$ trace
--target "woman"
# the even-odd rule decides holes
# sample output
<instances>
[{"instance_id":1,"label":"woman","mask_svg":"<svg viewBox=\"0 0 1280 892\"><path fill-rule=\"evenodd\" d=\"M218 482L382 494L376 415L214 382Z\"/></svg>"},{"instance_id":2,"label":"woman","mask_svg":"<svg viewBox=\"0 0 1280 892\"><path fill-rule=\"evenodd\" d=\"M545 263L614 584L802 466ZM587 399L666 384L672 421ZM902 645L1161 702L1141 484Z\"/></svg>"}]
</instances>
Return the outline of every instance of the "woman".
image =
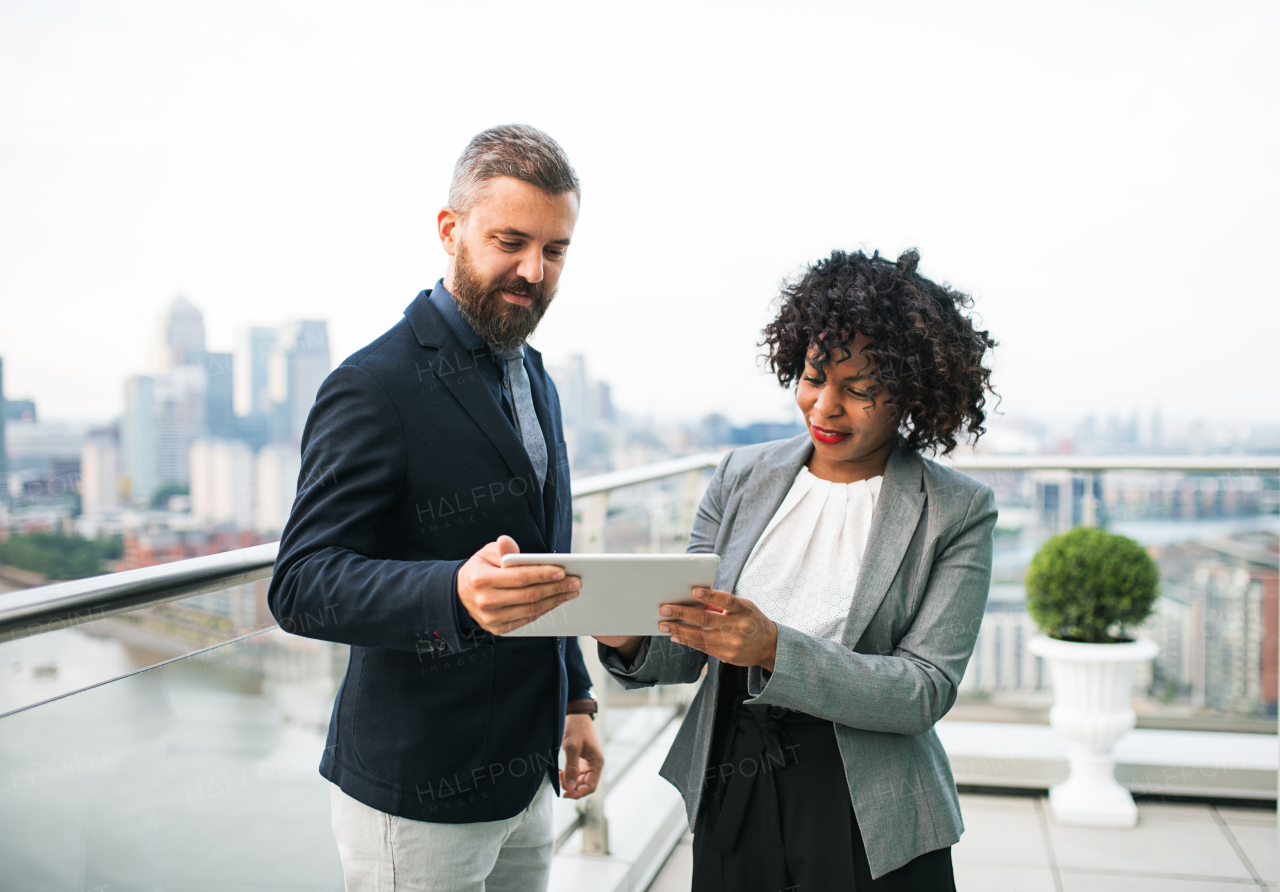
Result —
<instances>
[{"instance_id":1,"label":"woman","mask_svg":"<svg viewBox=\"0 0 1280 892\"><path fill-rule=\"evenodd\" d=\"M664 605L658 628L672 637L600 637L600 659L626 688L696 681L705 666L707 675L660 773L683 793L694 832L694 890L955 890L949 850L963 829L950 765L933 727L951 707L977 635L989 587L995 510L990 488L921 456L922 451L952 451L959 436L980 436L991 371L982 362L995 342L964 313L971 300L916 273L918 254L909 250L895 263L876 255L833 253L784 289L777 318L764 329L768 360L783 387L793 386L808 429L800 438L735 449L720 463L699 508L688 551L721 554L715 589L694 591L701 606Z\"/></svg>"}]
</instances>

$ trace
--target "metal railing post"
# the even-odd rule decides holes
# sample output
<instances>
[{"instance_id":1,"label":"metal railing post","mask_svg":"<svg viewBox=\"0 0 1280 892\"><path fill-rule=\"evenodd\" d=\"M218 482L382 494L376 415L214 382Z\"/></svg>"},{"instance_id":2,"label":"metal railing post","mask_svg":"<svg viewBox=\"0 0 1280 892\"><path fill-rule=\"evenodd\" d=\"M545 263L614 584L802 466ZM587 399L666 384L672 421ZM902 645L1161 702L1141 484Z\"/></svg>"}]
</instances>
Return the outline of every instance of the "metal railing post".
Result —
<instances>
[{"instance_id":1,"label":"metal railing post","mask_svg":"<svg viewBox=\"0 0 1280 892\"><path fill-rule=\"evenodd\" d=\"M582 822L582 849L583 853L603 855L609 853L608 826L604 811L606 784L602 775L595 791L577 803ZM580 540L575 551L582 553L601 553L605 551L605 526L607 519L609 491L581 497L577 500L581 508ZM597 699L596 732L602 746L608 739L608 723L609 717L607 689L608 673L595 657L596 643L592 637L582 636L579 641Z\"/></svg>"},{"instance_id":2,"label":"metal railing post","mask_svg":"<svg viewBox=\"0 0 1280 892\"><path fill-rule=\"evenodd\" d=\"M605 549L605 527L607 516L609 494L608 491L580 497L575 500L581 507L580 541L574 543L574 551L578 553L603 553Z\"/></svg>"},{"instance_id":3,"label":"metal railing post","mask_svg":"<svg viewBox=\"0 0 1280 892\"><path fill-rule=\"evenodd\" d=\"M1087 471L1082 474L1084 483L1084 490L1082 498L1082 527L1097 527L1097 501L1094 494L1095 480L1095 474L1091 471Z\"/></svg>"}]
</instances>

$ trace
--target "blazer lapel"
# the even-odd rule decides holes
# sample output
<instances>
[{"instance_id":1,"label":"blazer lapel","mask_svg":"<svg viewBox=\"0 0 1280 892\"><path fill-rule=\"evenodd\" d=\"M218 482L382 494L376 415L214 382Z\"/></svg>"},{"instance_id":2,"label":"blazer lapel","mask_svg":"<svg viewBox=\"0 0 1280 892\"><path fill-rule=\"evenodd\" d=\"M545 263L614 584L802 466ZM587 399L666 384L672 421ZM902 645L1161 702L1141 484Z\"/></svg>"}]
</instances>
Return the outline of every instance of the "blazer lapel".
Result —
<instances>
[{"instance_id":1,"label":"blazer lapel","mask_svg":"<svg viewBox=\"0 0 1280 892\"><path fill-rule=\"evenodd\" d=\"M854 647L863 634L887 593L918 525L925 498L922 488L923 464L919 456L906 450L899 444L891 455L886 469L882 488L874 513L863 560L842 640L845 646Z\"/></svg>"},{"instance_id":2,"label":"blazer lapel","mask_svg":"<svg viewBox=\"0 0 1280 892\"><path fill-rule=\"evenodd\" d=\"M812 445L807 433L784 444L775 455L759 462L745 483L735 518L735 523L724 551L715 582L717 590L732 592L752 550L789 491L801 467L807 460L812 451Z\"/></svg>"},{"instance_id":3,"label":"blazer lapel","mask_svg":"<svg viewBox=\"0 0 1280 892\"><path fill-rule=\"evenodd\" d=\"M420 344L425 348L436 351L427 359L430 373L453 395L479 428L500 452L515 478L523 479L528 485L525 490L525 498L545 540L546 527L541 494L538 490L536 476L523 444L511 423L475 371L475 357L459 341L427 298L429 292L423 291L405 312ZM426 370L419 368L419 380L423 379Z\"/></svg>"}]
</instances>

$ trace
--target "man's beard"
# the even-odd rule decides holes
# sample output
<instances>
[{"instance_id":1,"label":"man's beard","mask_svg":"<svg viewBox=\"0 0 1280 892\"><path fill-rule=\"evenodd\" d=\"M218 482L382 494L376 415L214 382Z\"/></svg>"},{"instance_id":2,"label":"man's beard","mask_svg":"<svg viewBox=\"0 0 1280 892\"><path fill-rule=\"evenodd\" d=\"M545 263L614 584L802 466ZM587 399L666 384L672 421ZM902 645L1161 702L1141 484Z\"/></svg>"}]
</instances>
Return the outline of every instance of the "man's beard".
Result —
<instances>
[{"instance_id":1,"label":"man's beard","mask_svg":"<svg viewBox=\"0 0 1280 892\"><path fill-rule=\"evenodd\" d=\"M501 349L510 350L521 346L536 328L556 293L547 294L542 283L531 283L519 276L495 281L482 281L472 266L463 245L459 242L455 256L453 292L459 310L465 319L485 342ZM501 295L502 290L531 298L533 302L527 306L520 306L509 302Z\"/></svg>"}]
</instances>

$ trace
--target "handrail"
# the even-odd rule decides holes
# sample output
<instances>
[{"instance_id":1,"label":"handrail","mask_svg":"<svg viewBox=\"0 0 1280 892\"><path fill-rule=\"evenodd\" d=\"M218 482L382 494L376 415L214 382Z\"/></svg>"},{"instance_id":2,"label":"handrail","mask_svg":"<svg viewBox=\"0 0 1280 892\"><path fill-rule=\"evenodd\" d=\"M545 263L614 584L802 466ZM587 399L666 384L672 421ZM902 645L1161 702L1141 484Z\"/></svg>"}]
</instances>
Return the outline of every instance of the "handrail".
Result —
<instances>
[{"instance_id":1,"label":"handrail","mask_svg":"<svg viewBox=\"0 0 1280 892\"><path fill-rule=\"evenodd\" d=\"M0 640L13 640L270 577L279 543L270 543L218 554L21 590L0 596ZM1280 472L1280 456L1092 456L1070 455L1044 456L962 455L942 461L960 471L1055 470L1098 472L1109 470L1149 470L1215 473L1238 471ZM610 491L719 465L724 452L706 452L585 478L573 483L571 491L574 498L602 495Z\"/></svg>"},{"instance_id":2,"label":"handrail","mask_svg":"<svg viewBox=\"0 0 1280 892\"><path fill-rule=\"evenodd\" d=\"M1139 455L1005 455L967 454L937 459L939 463L963 471L994 471L1059 470L1100 472L1110 470L1178 471L1198 473L1249 472L1280 472L1280 455L1145 456ZM656 480L693 470L716 467L725 455L724 451L701 453L624 470L586 477L572 484L572 497L579 498Z\"/></svg>"},{"instance_id":3,"label":"handrail","mask_svg":"<svg viewBox=\"0 0 1280 892\"><path fill-rule=\"evenodd\" d=\"M705 452L628 469L600 474L585 478L571 484L572 497L578 498L605 493L617 489L661 479L690 471L716 467L724 456L722 452Z\"/></svg>"},{"instance_id":4,"label":"handrail","mask_svg":"<svg viewBox=\"0 0 1280 892\"><path fill-rule=\"evenodd\" d=\"M271 575L279 544L276 542L163 564L21 590L0 596L0 640L13 640L39 634L265 578Z\"/></svg>"},{"instance_id":5,"label":"handrail","mask_svg":"<svg viewBox=\"0 0 1280 892\"><path fill-rule=\"evenodd\" d=\"M1216 473L1236 471L1280 471L1280 455L1154 456L1113 455L1109 456L1077 455L999 455L972 454L963 456L940 459L941 463L962 471L1018 470L1066 470L1099 472L1111 470L1141 470Z\"/></svg>"}]
</instances>

